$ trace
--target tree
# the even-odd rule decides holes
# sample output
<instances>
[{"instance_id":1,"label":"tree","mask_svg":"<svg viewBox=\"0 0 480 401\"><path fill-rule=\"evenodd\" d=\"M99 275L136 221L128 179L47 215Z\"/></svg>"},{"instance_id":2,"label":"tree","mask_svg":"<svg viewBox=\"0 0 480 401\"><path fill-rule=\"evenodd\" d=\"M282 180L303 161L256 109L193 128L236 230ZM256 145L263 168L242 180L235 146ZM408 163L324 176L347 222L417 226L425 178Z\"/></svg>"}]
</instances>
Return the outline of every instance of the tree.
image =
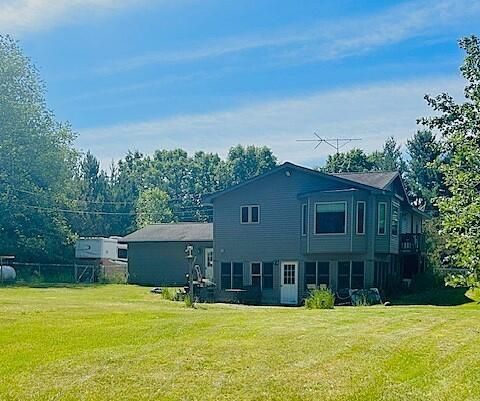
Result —
<instances>
[{"instance_id":1,"label":"tree","mask_svg":"<svg viewBox=\"0 0 480 401\"><path fill-rule=\"evenodd\" d=\"M403 174L406 168L405 163L403 159L400 146L397 143L394 137L389 137L385 142L382 151L376 151L370 154L368 158L373 167L373 170L384 171L399 171Z\"/></svg>"},{"instance_id":2,"label":"tree","mask_svg":"<svg viewBox=\"0 0 480 401\"><path fill-rule=\"evenodd\" d=\"M45 88L36 69L10 36L0 36L0 229L0 254L14 254L19 260L50 261L63 260L71 255L72 248L67 246L72 242L73 236L63 210L71 207L71 195L74 184L73 178L77 157L73 147L74 134L68 125L59 123L47 106L44 98Z\"/></svg>"},{"instance_id":3,"label":"tree","mask_svg":"<svg viewBox=\"0 0 480 401\"><path fill-rule=\"evenodd\" d=\"M329 155L325 165L321 170L328 173L358 172L364 172L373 170L374 166L362 149L355 148L347 152L337 153L333 155Z\"/></svg>"},{"instance_id":4,"label":"tree","mask_svg":"<svg viewBox=\"0 0 480 401\"><path fill-rule=\"evenodd\" d=\"M246 147L239 145L231 148L229 151L226 163L226 173L223 178L226 186L235 185L251 178L269 171L277 165L277 159L268 147L258 147L251 145Z\"/></svg>"},{"instance_id":5,"label":"tree","mask_svg":"<svg viewBox=\"0 0 480 401\"><path fill-rule=\"evenodd\" d=\"M442 150L448 157L448 163L441 164L441 170L445 179L445 184L449 193L440 197L437 201L440 215L441 231L445 238L447 248L451 251L449 263L457 267L467 269L469 274L452 277L449 283L454 285L459 284L467 284L471 286L480 286L480 39L472 35L459 41L460 47L466 51L465 60L460 70L467 83L464 93L466 98L464 103L456 103L452 97L446 93L433 97L426 95L426 102L440 115L418 120L430 129L437 129L442 135Z\"/></svg>"},{"instance_id":6,"label":"tree","mask_svg":"<svg viewBox=\"0 0 480 401\"><path fill-rule=\"evenodd\" d=\"M173 221L173 213L169 206L169 197L167 193L158 188L150 188L141 193L138 199L136 207L137 219L136 217L137 228L141 228L149 224L160 223L168 223Z\"/></svg>"},{"instance_id":7,"label":"tree","mask_svg":"<svg viewBox=\"0 0 480 401\"><path fill-rule=\"evenodd\" d=\"M441 159L441 147L434 134L429 130L418 130L411 139L407 141L407 151L410 158L408 162L408 166L405 175L407 187L409 188L409 195L417 207L423 208L427 211L431 211L435 208L434 201L439 195L443 189L443 178L439 166Z\"/></svg>"}]
</instances>

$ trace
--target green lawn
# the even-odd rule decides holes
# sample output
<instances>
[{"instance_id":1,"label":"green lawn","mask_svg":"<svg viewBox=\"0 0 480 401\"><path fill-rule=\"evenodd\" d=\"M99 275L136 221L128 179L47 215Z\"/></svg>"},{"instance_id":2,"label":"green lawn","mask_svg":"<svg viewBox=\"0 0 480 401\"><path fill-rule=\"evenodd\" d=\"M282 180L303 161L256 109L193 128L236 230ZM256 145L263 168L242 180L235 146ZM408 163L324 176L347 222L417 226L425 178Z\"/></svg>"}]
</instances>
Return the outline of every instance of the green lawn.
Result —
<instances>
[{"instance_id":1,"label":"green lawn","mask_svg":"<svg viewBox=\"0 0 480 401\"><path fill-rule=\"evenodd\" d=\"M480 306L472 302L457 306L339 307L333 310L306 310L302 308L286 308L207 305L194 310L150 294L146 288L132 286L110 285L109 286L66 288L28 288L16 287L0 289L0 400L303 400L436 400L480 400Z\"/></svg>"}]
</instances>

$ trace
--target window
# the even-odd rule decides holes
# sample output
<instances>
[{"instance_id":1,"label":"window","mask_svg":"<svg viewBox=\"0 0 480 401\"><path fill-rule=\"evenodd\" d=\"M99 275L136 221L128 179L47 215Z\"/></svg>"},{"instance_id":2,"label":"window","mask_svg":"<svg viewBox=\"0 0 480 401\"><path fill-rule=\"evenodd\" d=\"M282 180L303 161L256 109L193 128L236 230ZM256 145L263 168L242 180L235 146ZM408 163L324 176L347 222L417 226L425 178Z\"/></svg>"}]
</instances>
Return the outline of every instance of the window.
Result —
<instances>
[{"instance_id":1,"label":"window","mask_svg":"<svg viewBox=\"0 0 480 401\"><path fill-rule=\"evenodd\" d=\"M303 204L302 207L302 217L301 215L302 223L302 235L306 235L307 234L308 218L308 211L307 204Z\"/></svg>"},{"instance_id":2,"label":"window","mask_svg":"<svg viewBox=\"0 0 480 401\"><path fill-rule=\"evenodd\" d=\"M273 263L271 262L263 262L262 266L263 274L263 289L272 289L273 287Z\"/></svg>"},{"instance_id":3,"label":"window","mask_svg":"<svg viewBox=\"0 0 480 401\"><path fill-rule=\"evenodd\" d=\"M243 224L254 224L259 223L260 219L260 215L259 206L257 205L250 205L248 206L241 206L240 217L242 225Z\"/></svg>"},{"instance_id":4,"label":"window","mask_svg":"<svg viewBox=\"0 0 480 401\"><path fill-rule=\"evenodd\" d=\"M386 206L387 206L385 202L380 202L378 205L378 228L377 233L380 235L385 235L386 231Z\"/></svg>"},{"instance_id":5,"label":"window","mask_svg":"<svg viewBox=\"0 0 480 401\"><path fill-rule=\"evenodd\" d=\"M328 203L315 203L316 210L315 217L315 234L346 234L346 202L330 202Z\"/></svg>"},{"instance_id":6,"label":"window","mask_svg":"<svg viewBox=\"0 0 480 401\"><path fill-rule=\"evenodd\" d=\"M337 289L345 289L347 288L356 289L364 288L364 261L342 261L338 263L338 276Z\"/></svg>"},{"instance_id":7,"label":"window","mask_svg":"<svg viewBox=\"0 0 480 401\"><path fill-rule=\"evenodd\" d=\"M398 235L399 219L399 208L398 204L393 203L392 208L392 226L391 231L393 236L397 236Z\"/></svg>"},{"instance_id":8,"label":"window","mask_svg":"<svg viewBox=\"0 0 480 401\"><path fill-rule=\"evenodd\" d=\"M253 287L256 287L261 288L262 285L261 280L262 276L261 271L261 263L259 262L252 262L251 265L251 282Z\"/></svg>"},{"instance_id":9,"label":"window","mask_svg":"<svg viewBox=\"0 0 480 401\"><path fill-rule=\"evenodd\" d=\"M365 234L365 223L366 209L366 205L365 201L358 201L357 204L357 211L356 220L357 224L356 225L356 233L359 234Z\"/></svg>"},{"instance_id":10,"label":"window","mask_svg":"<svg viewBox=\"0 0 480 401\"><path fill-rule=\"evenodd\" d=\"M340 289L350 288L350 262L348 261L341 261L343 262L338 262L338 275L337 288Z\"/></svg>"},{"instance_id":11,"label":"window","mask_svg":"<svg viewBox=\"0 0 480 401\"><path fill-rule=\"evenodd\" d=\"M351 288L355 289L359 289L364 288L364 262L362 261L353 261L352 263L351 280Z\"/></svg>"},{"instance_id":12,"label":"window","mask_svg":"<svg viewBox=\"0 0 480 401\"><path fill-rule=\"evenodd\" d=\"M330 276L329 269L329 262L305 262L305 284L307 288L310 286L320 287L321 286L329 286L329 280Z\"/></svg>"},{"instance_id":13,"label":"window","mask_svg":"<svg viewBox=\"0 0 480 401\"><path fill-rule=\"evenodd\" d=\"M118 248L117 251L117 258L120 259L127 259L128 255L128 253L127 249L122 248Z\"/></svg>"},{"instance_id":14,"label":"window","mask_svg":"<svg viewBox=\"0 0 480 401\"><path fill-rule=\"evenodd\" d=\"M221 289L243 288L243 263L233 262L234 263L226 262L221 262Z\"/></svg>"},{"instance_id":15,"label":"window","mask_svg":"<svg viewBox=\"0 0 480 401\"><path fill-rule=\"evenodd\" d=\"M213 267L213 248L206 248L205 251L205 266L206 268L211 267Z\"/></svg>"}]
</instances>

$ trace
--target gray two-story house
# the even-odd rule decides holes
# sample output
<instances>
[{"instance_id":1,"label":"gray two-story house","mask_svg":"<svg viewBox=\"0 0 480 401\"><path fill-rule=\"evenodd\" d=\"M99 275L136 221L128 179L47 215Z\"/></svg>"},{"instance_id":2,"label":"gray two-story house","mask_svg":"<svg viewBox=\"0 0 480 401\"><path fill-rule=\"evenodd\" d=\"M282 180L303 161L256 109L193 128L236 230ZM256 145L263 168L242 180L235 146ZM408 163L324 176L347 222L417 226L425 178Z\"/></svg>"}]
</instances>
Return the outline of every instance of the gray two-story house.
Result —
<instances>
[{"instance_id":1,"label":"gray two-story house","mask_svg":"<svg viewBox=\"0 0 480 401\"><path fill-rule=\"evenodd\" d=\"M397 172L326 174L287 162L269 172L226 190L210 195L207 199L214 209L213 227L214 247L213 255L214 277L219 289L220 300L222 291L252 287L260 288L262 304L299 304L308 289L328 287L337 292L346 289L377 287L381 289L412 276L422 269L422 222L427 216L411 206L400 176Z\"/></svg>"}]
</instances>

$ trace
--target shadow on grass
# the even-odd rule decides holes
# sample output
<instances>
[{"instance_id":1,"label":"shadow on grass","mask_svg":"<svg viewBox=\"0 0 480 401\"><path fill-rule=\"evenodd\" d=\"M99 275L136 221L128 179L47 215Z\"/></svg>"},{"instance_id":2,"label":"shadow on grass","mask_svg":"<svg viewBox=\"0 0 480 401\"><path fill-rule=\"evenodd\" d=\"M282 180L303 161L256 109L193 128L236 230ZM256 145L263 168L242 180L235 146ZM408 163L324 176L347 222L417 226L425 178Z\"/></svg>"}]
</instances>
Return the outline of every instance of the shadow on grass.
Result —
<instances>
[{"instance_id":1,"label":"shadow on grass","mask_svg":"<svg viewBox=\"0 0 480 401\"><path fill-rule=\"evenodd\" d=\"M40 282L36 283L22 282L16 282L18 283L0 285L0 288L32 288L39 289L58 288L81 289L101 287L105 284L97 283L46 283Z\"/></svg>"},{"instance_id":2,"label":"shadow on grass","mask_svg":"<svg viewBox=\"0 0 480 401\"><path fill-rule=\"evenodd\" d=\"M444 306L457 306L467 304L472 304L479 303L474 299L469 297L472 296L466 288L456 288L446 287L442 288L438 288L427 290L421 292L401 295L391 300L393 305L421 305Z\"/></svg>"}]
</instances>

